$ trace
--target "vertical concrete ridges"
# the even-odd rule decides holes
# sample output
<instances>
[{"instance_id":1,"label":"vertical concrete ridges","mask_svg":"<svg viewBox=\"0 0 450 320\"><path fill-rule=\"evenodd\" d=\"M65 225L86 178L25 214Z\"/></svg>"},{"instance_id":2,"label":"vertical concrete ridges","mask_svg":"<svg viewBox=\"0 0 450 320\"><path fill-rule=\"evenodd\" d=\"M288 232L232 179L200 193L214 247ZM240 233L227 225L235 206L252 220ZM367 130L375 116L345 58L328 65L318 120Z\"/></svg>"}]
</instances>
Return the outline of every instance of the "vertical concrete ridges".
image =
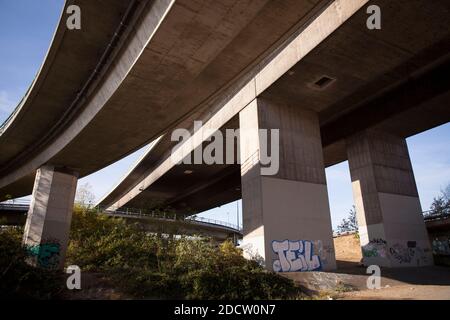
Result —
<instances>
[{"instance_id":1,"label":"vertical concrete ridges","mask_svg":"<svg viewBox=\"0 0 450 320\"><path fill-rule=\"evenodd\" d=\"M416 185L407 146L405 139L383 132L372 130L366 130L346 140L353 192L357 213L363 256L365 264L377 264L383 266L410 266L429 265L433 263L429 242L424 222Z\"/></svg>"},{"instance_id":2,"label":"vertical concrete ridges","mask_svg":"<svg viewBox=\"0 0 450 320\"><path fill-rule=\"evenodd\" d=\"M25 246L34 254L34 262L43 267L62 268L64 264L65 253L67 248L72 214L77 182L77 173L66 169L57 168L47 165L38 169L30 207L27 218L23 241Z\"/></svg>"},{"instance_id":3,"label":"vertical concrete ridges","mask_svg":"<svg viewBox=\"0 0 450 320\"><path fill-rule=\"evenodd\" d=\"M363 174L367 175L370 171L374 178L371 184L361 186L371 188L367 191L373 191L374 186L377 192L382 192L399 194L417 197L418 195L407 146L405 139L387 133L371 130L367 130L347 139L347 149L348 157L352 159L349 163L352 176L352 181L358 180L358 176Z\"/></svg>"},{"instance_id":4,"label":"vertical concrete ridges","mask_svg":"<svg viewBox=\"0 0 450 320\"><path fill-rule=\"evenodd\" d=\"M53 178L53 166L46 165L38 169L37 171L30 205L25 226L24 233L23 242L27 244L38 244L42 236L44 227L43 223L45 215L45 208L48 206L50 195L48 187L51 185Z\"/></svg>"},{"instance_id":5,"label":"vertical concrete ridges","mask_svg":"<svg viewBox=\"0 0 450 320\"><path fill-rule=\"evenodd\" d=\"M290 257L282 263L282 271L286 271L288 260L293 260L289 271L322 270L331 270L336 267L332 237L331 221L326 184L318 119L315 113L285 104L272 101L262 98L258 98L239 113L240 126L241 174L243 209L244 237L243 247L251 255L259 255L265 262L266 267L271 270L280 271L280 252L275 252L273 246L281 242L283 246L291 243L293 252L287 253ZM258 129L270 130L275 129L279 130L279 172L273 175L263 175L261 171L260 158L254 159L255 155L261 155L258 149L265 144L260 140L264 137L257 134ZM303 258L291 258L295 250L304 254ZM313 248L310 255L302 247ZM272 143L268 140L267 145Z\"/></svg>"},{"instance_id":6,"label":"vertical concrete ridges","mask_svg":"<svg viewBox=\"0 0 450 320\"><path fill-rule=\"evenodd\" d=\"M263 129L279 129L283 128L283 133L280 132L279 149L281 161L279 170L276 177L284 179L289 179L322 184L326 184L323 156L318 118L315 112L297 107L297 106L279 102L273 102L264 98L257 98L258 104L259 127Z\"/></svg>"}]
</instances>

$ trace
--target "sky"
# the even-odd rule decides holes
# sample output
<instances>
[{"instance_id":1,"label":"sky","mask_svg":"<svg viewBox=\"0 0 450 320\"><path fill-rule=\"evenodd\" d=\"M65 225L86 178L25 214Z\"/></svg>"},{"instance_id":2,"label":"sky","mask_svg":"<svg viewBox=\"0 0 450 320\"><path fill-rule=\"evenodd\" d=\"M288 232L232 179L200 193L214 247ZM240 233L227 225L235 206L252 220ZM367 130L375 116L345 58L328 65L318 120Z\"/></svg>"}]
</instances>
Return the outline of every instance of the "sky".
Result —
<instances>
[{"instance_id":1,"label":"sky","mask_svg":"<svg viewBox=\"0 0 450 320\"><path fill-rule=\"evenodd\" d=\"M0 123L2 123L14 109L27 90L39 69L44 59L60 16L64 0L0 0ZM408 138L407 141L423 210L427 210L435 196L450 183L450 123ZM353 205L352 192L348 162L344 162L326 169L327 182L333 228L337 226L342 219L347 217L349 211ZM98 200L114 186L145 151L145 147L125 158L89 176L80 179L78 185L89 184ZM242 226L242 202L237 201L198 215L235 224L239 218L239 225ZM237 219L237 210L241 215Z\"/></svg>"}]
</instances>

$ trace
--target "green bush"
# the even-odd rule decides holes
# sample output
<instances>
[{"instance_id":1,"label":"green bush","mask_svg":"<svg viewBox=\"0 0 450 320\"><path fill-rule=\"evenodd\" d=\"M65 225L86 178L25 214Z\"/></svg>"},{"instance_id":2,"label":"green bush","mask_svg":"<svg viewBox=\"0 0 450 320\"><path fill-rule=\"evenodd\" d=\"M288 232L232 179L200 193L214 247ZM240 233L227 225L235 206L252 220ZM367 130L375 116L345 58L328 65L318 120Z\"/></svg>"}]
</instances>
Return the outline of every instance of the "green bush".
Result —
<instances>
[{"instance_id":1,"label":"green bush","mask_svg":"<svg viewBox=\"0 0 450 320\"><path fill-rule=\"evenodd\" d=\"M128 223L124 220L100 215L91 210L76 207L73 216L69 247L67 252L66 265L74 264L79 266L83 272L90 271L99 272L111 280L112 284L126 293L137 298L216 299L272 299L295 298L299 296L299 291L290 280L264 270L257 262L244 259L241 251L228 241L219 245L209 239L201 238L184 238L171 240L149 234L137 225ZM10 298L30 298L43 299L58 298L65 285L66 274L32 266L27 263L28 253L21 243L22 237L22 229L7 228L0 230L0 296Z\"/></svg>"},{"instance_id":2,"label":"green bush","mask_svg":"<svg viewBox=\"0 0 450 320\"><path fill-rule=\"evenodd\" d=\"M69 246L66 260L72 264L76 264L86 270L104 271L119 268L129 268L145 266L153 267L157 267L156 253L158 248L154 236L148 235L144 232L136 227L128 224L122 219L109 217L104 215L100 215L91 210L87 210L80 207L76 207L73 215Z\"/></svg>"},{"instance_id":3,"label":"green bush","mask_svg":"<svg viewBox=\"0 0 450 320\"><path fill-rule=\"evenodd\" d=\"M67 258L67 264L76 264L83 270L90 270L104 273L119 287L125 292L138 298L221 299L280 299L298 296L299 291L292 281L265 270L256 262L244 259L241 251L228 241L219 246L209 239L199 238L200 239L184 238L171 240L148 234L137 225L128 224L125 220L99 215L92 211L76 208L72 222L71 237Z\"/></svg>"},{"instance_id":4,"label":"green bush","mask_svg":"<svg viewBox=\"0 0 450 320\"><path fill-rule=\"evenodd\" d=\"M61 273L45 269L34 267L26 263L27 255L27 250L21 245L22 237L22 229L8 228L0 230L0 298L17 299L21 298L34 299L48 299L57 297L61 290L64 283Z\"/></svg>"}]
</instances>

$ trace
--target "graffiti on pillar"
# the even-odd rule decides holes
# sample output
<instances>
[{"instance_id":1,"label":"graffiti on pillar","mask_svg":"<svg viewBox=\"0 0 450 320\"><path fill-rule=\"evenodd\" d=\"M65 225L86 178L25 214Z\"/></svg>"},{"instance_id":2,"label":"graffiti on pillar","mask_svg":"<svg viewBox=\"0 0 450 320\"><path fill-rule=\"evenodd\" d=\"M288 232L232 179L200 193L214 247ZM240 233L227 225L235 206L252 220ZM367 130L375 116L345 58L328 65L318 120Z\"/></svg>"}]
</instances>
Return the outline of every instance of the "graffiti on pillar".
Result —
<instances>
[{"instance_id":1,"label":"graffiti on pillar","mask_svg":"<svg viewBox=\"0 0 450 320\"><path fill-rule=\"evenodd\" d=\"M293 241L287 240L282 241L272 241L272 250L278 255L278 259L273 262L273 270L276 272L288 272L309 271L320 270L322 266L319 255L314 254L314 245L312 241L304 240Z\"/></svg>"},{"instance_id":2,"label":"graffiti on pillar","mask_svg":"<svg viewBox=\"0 0 450 320\"><path fill-rule=\"evenodd\" d=\"M402 264L410 264L415 254L416 243L414 241L410 241L407 246L397 243L393 245L390 249L390 253L392 257Z\"/></svg>"},{"instance_id":3,"label":"graffiti on pillar","mask_svg":"<svg viewBox=\"0 0 450 320\"><path fill-rule=\"evenodd\" d=\"M385 240L383 239L372 239L369 243L363 246L362 249L362 253L364 258L378 257L385 258L387 257L387 244Z\"/></svg>"},{"instance_id":4,"label":"graffiti on pillar","mask_svg":"<svg viewBox=\"0 0 450 320\"><path fill-rule=\"evenodd\" d=\"M442 237L440 238L435 238L432 242L432 248L433 254L438 255L450 255L450 238Z\"/></svg>"},{"instance_id":5,"label":"graffiti on pillar","mask_svg":"<svg viewBox=\"0 0 450 320\"><path fill-rule=\"evenodd\" d=\"M429 262L429 258L428 258L430 251L429 249L423 249L417 245L416 241L407 241L406 245L398 243L391 246L389 252L392 258L396 260L401 264L406 264L417 263L418 265L422 264L426 264Z\"/></svg>"},{"instance_id":6,"label":"graffiti on pillar","mask_svg":"<svg viewBox=\"0 0 450 320\"><path fill-rule=\"evenodd\" d=\"M36 245L30 245L26 246L27 254L31 257L36 258L36 265L40 267L51 269L52 268L57 268L59 264L60 258L60 245L58 241L46 241Z\"/></svg>"}]
</instances>

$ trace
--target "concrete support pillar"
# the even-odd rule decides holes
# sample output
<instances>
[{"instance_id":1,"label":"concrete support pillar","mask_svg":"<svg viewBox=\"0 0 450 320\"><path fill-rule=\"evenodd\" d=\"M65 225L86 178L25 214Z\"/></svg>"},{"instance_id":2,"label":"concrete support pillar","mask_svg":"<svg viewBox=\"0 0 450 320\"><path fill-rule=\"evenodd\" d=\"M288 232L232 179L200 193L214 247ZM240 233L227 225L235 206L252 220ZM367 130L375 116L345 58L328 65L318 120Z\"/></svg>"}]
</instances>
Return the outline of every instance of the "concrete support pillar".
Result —
<instances>
[{"instance_id":1,"label":"concrete support pillar","mask_svg":"<svg viewBox=\"0 0 450 320\"><path fill-rule=\"evenodd\" d=\"M323 270L331 270L336 268L329 206L318 117L316 113L293 106L258 98L239 113L240 128L240 148L244 238L243 245L246 255L258 256L269 270L284 272ZM266 147L264 130L279 129L279 145L276 131L268 132L269 139L267 143L272 161L271 165L264 165Z\"/></svg>"},{"instance_id":2,"label":"concrete support pillar","mask_svg":"<svg viewBox=\"0 0 450 320\"><path fill-rule=\"evenodd\" d=\"M382 132L368 130L354 136L347 140L347 151L351 175L354 199L356 207L364 265L374 264L388 267L432 265L433 261L426 229L421 212L422 212L413 172L405 139Z\"/></svg>"},{"instance_id":3,"label":"concrete support pillar","mask_svg":"<svg viewBox=\"0 0 450 320\"><path fill-rule=\"evenodd\" d=\"M64 264L65 255L68 243L70 226L77 183L77 174L71 171L63 169L59 169L52 166L43 166L37 170L33 192L24 232L23 242L29 251L31 263L44 268L63 268Z\"/></svg>"}]
</instances>

